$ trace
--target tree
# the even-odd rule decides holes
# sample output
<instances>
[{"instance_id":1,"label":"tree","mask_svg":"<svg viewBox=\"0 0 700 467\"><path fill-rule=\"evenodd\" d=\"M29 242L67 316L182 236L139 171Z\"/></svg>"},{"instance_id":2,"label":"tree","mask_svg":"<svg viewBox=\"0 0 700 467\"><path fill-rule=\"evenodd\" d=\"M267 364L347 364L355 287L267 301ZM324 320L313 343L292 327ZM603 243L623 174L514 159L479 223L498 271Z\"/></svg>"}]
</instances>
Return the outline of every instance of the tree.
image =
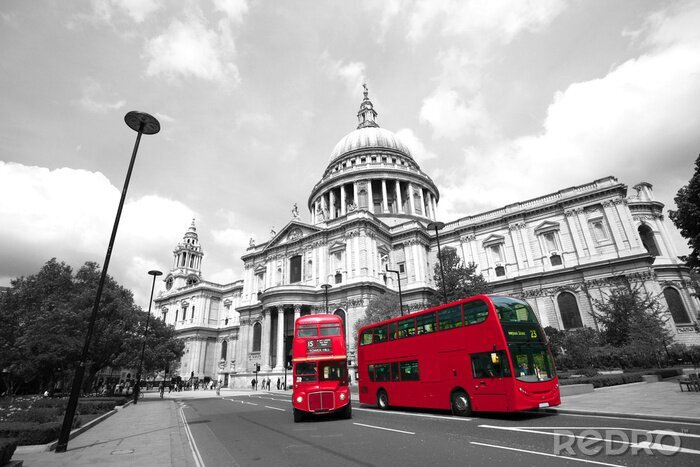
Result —
<instances>
[{"instance_id":1,"label":"tree","mask_svg":"<svg viewBox=\"0 0 700 467\"><path fill-rule=\"evenodd\" d=\"M371 299L365 311L364 315L355 323L354 332L356 336L361 327L370 324L376 323L383 320L399 316L401 315L400 302L398 294L390 291L388 291Z\"/></svg>"},{"instance_id":2,"label":"tree","mask_svg":"<svg viewBox=\"0 0 700 467\"><path fill-rule=\"evenodd\" d=\"M603 327L602 336L604 343L616 347L625 347L632 356L644 358L653 361L664 348L666 342L671 340L671 335L665 324L668 318L657 297L647 293L642 284L633 284L626 281L614 288L600 300L593 300L596 309L593 313Z\"/></svg>"},{"instance_id":3,"label":"tree","mask_svg":"<svg viewBox=\"0 0 700 467\"><path fill-rule=\"evenodd\" d=\"M444 270L445 282L445 292L448 302L484 293L490 293L491 289L483 275L476 273L477 264L471 263L465 266L462 262L455 249L449 248L442 248L440 256ZM436 286L436 290L430 300L432 306L438 305L443 303L443 284L439 260L434 267L434 278Z\"/></svg>"},{"instance_id":4,"label":"tree","mask_svg":"<svg viewBox=\"0 0 700 467\"><path fill-rule=\"evenodd\" d=\"M679 189L674 199L677 210L669 210L669 216L675 225L680 231L681 235L688 240L688 244L692 251L688 256L681 257L690 268L700 268L700 154L695 162L695 171L688 184Z\"/></svg>"}]
</instances>

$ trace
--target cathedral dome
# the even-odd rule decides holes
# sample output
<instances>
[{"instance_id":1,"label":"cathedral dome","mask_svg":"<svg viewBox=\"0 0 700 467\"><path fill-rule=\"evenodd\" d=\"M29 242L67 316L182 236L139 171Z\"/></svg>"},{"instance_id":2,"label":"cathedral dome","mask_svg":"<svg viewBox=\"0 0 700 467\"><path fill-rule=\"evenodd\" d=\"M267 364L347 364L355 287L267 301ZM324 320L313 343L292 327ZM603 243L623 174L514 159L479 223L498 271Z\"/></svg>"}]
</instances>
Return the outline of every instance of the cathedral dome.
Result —
<instances>
[{"instance_id":1,"label":"cathedral dome","mask_svg":"<svg viewBox=\"0 0 700 467\"><path fill-rule=\"evenodd\" d=\"M355 130L343 137L335 146L330 157L330 162L340 158L344 155L351 152L362 149L388 149L400 152L404 155L412 158L409 148L391 131L378 127L363 127Z\"/></svg>"}]
</instances>

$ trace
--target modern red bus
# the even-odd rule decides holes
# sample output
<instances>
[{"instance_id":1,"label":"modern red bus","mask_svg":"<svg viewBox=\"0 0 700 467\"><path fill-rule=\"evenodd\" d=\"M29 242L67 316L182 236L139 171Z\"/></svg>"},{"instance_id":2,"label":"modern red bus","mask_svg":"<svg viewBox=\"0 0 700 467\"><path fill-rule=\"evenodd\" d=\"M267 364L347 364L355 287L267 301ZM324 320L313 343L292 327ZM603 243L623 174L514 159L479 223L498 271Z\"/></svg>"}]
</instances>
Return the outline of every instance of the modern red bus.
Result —
<instances>
[{"instance_id":1,"label":"modern red bus","mask_svg":"<svg viewBox=\"0 0 700 467\"><path fill-rule=\"evenodd\" d=\"M351 418L351 400L349 391L346 346L342 320L338 315L319 314L302 316L296 319L292 352L293 372L293 391L292 398L294 421L299 422L308 414L325 414L338 412L345 418Z\"/></svg>"},{"instance_id":2,"label":"modern red bus","mask_svg":"<svg viewBox=\"0 0 700 467\"><path fill-rule=\"evenodd\" d=\"M362 327L358 335L359 398L361 403L374 404L383 409L393 406L444 409L451 409L455 415L467 416L473 411L500 412L517 411L560 404L559 386L552 357L543 332L530 306L522 300L498 295L479 295L425 310L405 316Z\"/></svg>"}]
</instances>

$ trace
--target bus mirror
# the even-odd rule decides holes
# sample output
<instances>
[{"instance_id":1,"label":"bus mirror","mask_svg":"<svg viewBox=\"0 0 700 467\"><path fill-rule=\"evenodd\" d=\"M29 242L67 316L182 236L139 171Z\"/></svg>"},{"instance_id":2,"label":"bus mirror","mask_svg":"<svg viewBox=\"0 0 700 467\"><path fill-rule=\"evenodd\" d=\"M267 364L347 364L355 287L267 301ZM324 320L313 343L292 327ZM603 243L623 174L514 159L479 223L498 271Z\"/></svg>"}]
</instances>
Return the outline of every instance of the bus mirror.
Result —
<instances>
[{"instance_id":1,"label":"bus mirror","mask_svg":"<svg viewBox=\"0 0 700 467\"><path fill-rule=\"evenodd\" d=\"M491 358L492 364L496 365L500 363L500 358L498 354L499 353L493 352L490 354Z\"/></svg>"}]
</instances>

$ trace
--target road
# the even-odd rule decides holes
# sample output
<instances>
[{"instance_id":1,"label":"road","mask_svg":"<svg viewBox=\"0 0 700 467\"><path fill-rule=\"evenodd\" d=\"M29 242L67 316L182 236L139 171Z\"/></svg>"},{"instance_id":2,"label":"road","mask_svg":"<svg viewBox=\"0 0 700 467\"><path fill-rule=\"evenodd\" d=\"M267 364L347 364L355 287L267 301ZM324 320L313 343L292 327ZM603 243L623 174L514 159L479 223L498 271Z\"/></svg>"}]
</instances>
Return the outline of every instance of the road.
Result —
<instances>
[{"instance_id":1,"label":"road","mask_svg":"<svg viewBox=\"0 0 700 467\"><path fill-rule=\"evenodd\" d=\"M229 465L310 466L336 466L489 465L546 466L577 465L700 465L700 424L652 420L626 419L594 416L530 413L501 415L481 414L468 418L455 417L446 412L393 409L386 411L353 403L353 418L347 421L326 416L294 424L289 394L262 394L179 401L200 464L208 467ZM590 440L591 437L601 438L610 442Z\"/></svg>"}]
</instances>

